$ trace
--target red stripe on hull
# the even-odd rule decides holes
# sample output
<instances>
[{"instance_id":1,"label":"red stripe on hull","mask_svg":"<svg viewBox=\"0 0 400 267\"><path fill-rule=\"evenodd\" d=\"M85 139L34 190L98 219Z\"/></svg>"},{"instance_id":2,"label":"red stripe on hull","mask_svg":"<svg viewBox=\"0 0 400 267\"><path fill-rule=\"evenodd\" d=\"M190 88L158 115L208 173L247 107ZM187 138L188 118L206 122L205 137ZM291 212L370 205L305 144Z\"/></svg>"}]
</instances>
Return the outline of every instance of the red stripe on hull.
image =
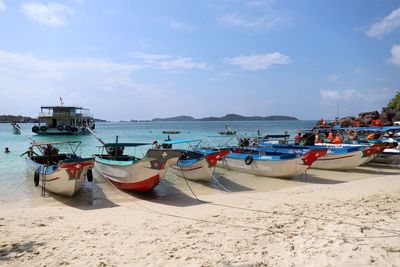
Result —
<instances>
[{"instance_id":1,"label":"red stripe on hull","mask_svg":"<svg viewBox=\"0 0 400 267\"><path fill-rule=\"evenodd\" d=\"M152 190L159 182L160 181L159 174L158 174L154 176L138 182L130 183L125 183L116 181L112 179L110 179L106 177L113 185L120 189L140 192L144 192Z\"/></svg>"}]
</instances>

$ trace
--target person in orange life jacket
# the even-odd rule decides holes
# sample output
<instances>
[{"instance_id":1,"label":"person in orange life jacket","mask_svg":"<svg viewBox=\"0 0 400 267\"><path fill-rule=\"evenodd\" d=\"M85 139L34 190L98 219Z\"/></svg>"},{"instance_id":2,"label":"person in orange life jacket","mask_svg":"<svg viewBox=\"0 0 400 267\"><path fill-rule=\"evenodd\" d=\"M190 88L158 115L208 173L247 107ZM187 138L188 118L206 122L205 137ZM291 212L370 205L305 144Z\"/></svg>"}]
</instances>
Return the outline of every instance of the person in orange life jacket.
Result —
<instances>
[{"instance_id":1,"label":"person in orange life jacket","mask_svg":"<svg viewBox=\"0 0 400 267\"><path fill-rule=\"evenodd\" d=\"M369 132L367 138L365 139L370 140L374 140L379 138L380 137L379 133L377 133Z\"/></svg>"},{"instance_id":2,"label":"person in orange life jacket","mask_svg":"<svg viewBox=\"0 0 400 267\"><path fill-rule=\"evenodd\" d=\"M376 120L372 120L372 124L371 122L372 126L382 126L382 124L381 120L377 119Z\"/></svg>"},{"instance_id":3,"label":"person in orange life jacket","mask_svg":"<svg viewBox=\"0 0 400 267\"><path fill-rule=\"evenodd\" d=\"M334 144L341 144L343 141L343 139L340 133L338 131L333 141L331 142Z\"/></svg>"},{"instance_id":4,"label":"person in orange life jacket","mask_svg":"<svg viewBox=\"0 0 400 267\"><path fill-rule=\"evenodd\" d=\"M295 145L299 145L301 141L302 137L301 138L301 133L299 132L295 137L294 143Z\"/></svg>"},{"instance_id":5,"label":"person in orange life jacket","mask_svg":"<svg viewBox=\"0 0 400 267\"><path fill-rule=\"evenodd\" d=\"M360 127L361 124L359 120L354 120L353 122L353 126L356 127Z\"/></svg>"}]
</instances>

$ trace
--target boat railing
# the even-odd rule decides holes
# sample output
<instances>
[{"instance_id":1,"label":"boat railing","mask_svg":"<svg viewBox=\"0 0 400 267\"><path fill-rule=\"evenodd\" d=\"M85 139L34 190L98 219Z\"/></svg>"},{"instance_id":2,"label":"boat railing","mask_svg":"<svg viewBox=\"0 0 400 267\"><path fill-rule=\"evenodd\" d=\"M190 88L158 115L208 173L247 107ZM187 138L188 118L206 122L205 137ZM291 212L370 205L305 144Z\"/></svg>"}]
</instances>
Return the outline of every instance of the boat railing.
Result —
<instances>
[{"instance_id":1,"label":"boat railing","mask_svg":"<svg viewBox=\"0 0 400 267\"><path fill-rule=\"evenodd\" d=\"M92 117L92 115L88 112L77 113L73 112L40 112L39 115L39 117L45 118L46 117Z\"/></svg>"}]
</instances>

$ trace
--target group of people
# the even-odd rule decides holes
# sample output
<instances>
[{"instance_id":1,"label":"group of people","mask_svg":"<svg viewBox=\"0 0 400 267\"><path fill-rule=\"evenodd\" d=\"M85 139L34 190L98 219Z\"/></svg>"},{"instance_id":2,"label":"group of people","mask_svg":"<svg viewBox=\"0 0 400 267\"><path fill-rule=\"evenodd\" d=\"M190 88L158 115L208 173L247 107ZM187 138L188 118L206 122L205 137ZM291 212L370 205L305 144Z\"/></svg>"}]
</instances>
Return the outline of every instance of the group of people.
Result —
<instances>
[{"instance_id":1,"label":"group of people","mask_svg":"<svg viewBox=\"0 0 400 267\"><path fill-rule=\"evenodd\" d=\"M330 131L326 137L326 140L323 139L320 133L310 134L305 134L303 135L299 132L295 137L294 144L297 145L303 145L312 143L313 144L328 142L334 144L339 144L343 143L344 139L343 135L338 131L335 136L333 132L334 131ZM310 140L310 138L312 138L315 140Z\"/></svg>"},{"instance_id":2,"label":"group of people","mask_svg":"<svg viewBox=\"0 0 400 267\"><path fill-rule=\"evenodd\" d=\"M254 137L253 140L250 140L250 138L240 138L238 144L239 147L245 147L254 146L258 146L259 142L258 138L256 137Z\"/></svg>"}]
</instances>

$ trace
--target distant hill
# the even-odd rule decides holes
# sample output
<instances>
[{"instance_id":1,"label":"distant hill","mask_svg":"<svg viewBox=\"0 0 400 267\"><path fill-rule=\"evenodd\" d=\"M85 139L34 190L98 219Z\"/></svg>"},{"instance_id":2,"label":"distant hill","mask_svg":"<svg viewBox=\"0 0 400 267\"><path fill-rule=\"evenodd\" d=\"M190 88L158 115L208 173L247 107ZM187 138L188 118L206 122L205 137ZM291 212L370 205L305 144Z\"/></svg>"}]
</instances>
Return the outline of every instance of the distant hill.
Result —
<instances>
[{"instance_id":1,"label":"distant hill","mask_svg":"<svg viewBox=\"0 0 400 267\"><path fill-rule=\"evenodd\" d=\"M34 118L29 117L20 115L17 116L13 115L0 115L0 122L5 123L17 122L20 123L34 123L38 122L38 120Z\"/></svg>"},{"instance_id":2,"label":"distant hill","mask_svg":"<svg viewBox=\"0 0 400 267\"><path fill-rule=\"evenodd\" d=\"M195 121L196 119L190 116L174 116L176 117L164 118L155 118L151 120L151 122L166 121Z\"/></svg>"},{"instance_id":3,"label":"distant hill","mask_svg":"<svg viewBox=\"0 0 400 267\"><path fill-rule=\"evenodd\" d=\"M152 120L152 122L163 121L261 121L282 120L298 120L297 118L289 116L280 116L280 115L261 117L263 116L245 116L234 114L227 114L227 115L220 117L209 117L198 119L196 119L190 116L179 116L168 118L156 118Z\"/></svg>"},{"instance_id":4,"label":"distant hill","mask_svg":"<svg viewBox=\"0 0 400 267\"><path fill-rule=\"evenodd\" d=\"M97 122L107 122L109 121L101 119L95 118L94 117L94 121Z\"/></svg>"}]
</instances>

